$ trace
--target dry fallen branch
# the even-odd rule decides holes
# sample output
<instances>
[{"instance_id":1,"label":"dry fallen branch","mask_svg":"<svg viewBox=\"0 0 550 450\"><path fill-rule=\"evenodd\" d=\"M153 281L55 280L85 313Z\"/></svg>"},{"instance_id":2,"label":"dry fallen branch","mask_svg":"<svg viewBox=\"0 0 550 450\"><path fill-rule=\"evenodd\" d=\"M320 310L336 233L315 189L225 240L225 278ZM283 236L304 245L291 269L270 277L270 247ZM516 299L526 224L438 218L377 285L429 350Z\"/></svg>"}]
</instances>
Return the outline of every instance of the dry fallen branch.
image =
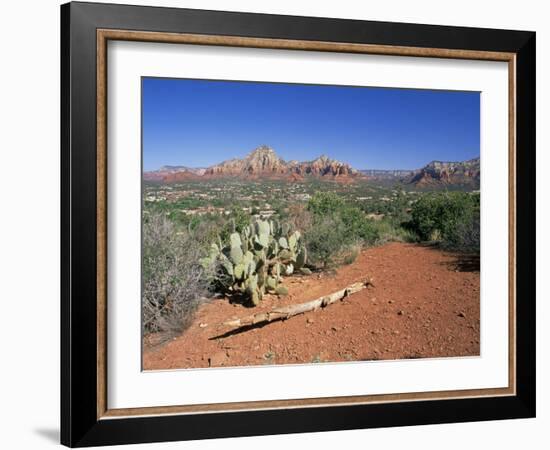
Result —
<instances>
[{"instance_id":1,"label":"dry fallen branch","mask_svg":"<svg viewBox=\"0 0 550 450\"><path fill-rule=\"evenodd\" d=\"M360 291L364 289L368 286L374 286L370 279L366 281L352 284L343 289L323 297L304 303L277 308L267 312L258 313L237 319L229 320L222 324L230 327L240 327L252 325L260 323L286 319L310 311L315 311L319 309L341 300L352 294Z\"/></svg>"}]
</instances>

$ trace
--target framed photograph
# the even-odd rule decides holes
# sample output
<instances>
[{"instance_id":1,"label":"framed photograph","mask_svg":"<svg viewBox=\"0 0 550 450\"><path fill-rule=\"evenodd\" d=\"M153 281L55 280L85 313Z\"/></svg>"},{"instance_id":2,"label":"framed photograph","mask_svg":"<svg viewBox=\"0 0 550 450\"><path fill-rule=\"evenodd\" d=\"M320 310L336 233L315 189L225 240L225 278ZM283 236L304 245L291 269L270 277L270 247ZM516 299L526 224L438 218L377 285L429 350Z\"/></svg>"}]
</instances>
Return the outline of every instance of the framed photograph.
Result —
<instances>
[{"instance_id":1,"label":"framed photograph","mask_svg":"<svg viewBox=\"0 0 550 450\"><path fill-rule=\"evenodd\" d=\"M535 32L84 3L61 6L61 201L62 205L61 354L61 442L70 447L535 417Z\"/></svg>"}]
</instances>

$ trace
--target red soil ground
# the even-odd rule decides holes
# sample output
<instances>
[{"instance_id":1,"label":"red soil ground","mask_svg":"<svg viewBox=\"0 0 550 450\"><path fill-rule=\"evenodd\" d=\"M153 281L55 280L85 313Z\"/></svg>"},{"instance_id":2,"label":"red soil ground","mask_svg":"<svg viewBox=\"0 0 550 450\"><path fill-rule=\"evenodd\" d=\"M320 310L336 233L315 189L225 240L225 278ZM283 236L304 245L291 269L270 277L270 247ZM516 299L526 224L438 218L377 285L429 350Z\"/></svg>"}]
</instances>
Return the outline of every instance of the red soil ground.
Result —
<instances>
[{"instance_id":1,"label":"red soil ground","mask_svg":"<svg viewBox=\"0 0 550 450\"><path fill-rule=\"evenodd\" d=\"M480 353L480 284L479 269L475 261L459 255L416 244L391 243L363 251L354 263L340 268L332 274L325 273L287 278L284 284L290 289L287 297L266 296L259 307L249 308L220 299L204 305L198 310L194 322L186 332L161 346L144 346L143 363L144 370L297 363L438 357L475 356ZM342 301L319 310L238 332L221 325L224 321L271 309L278 306L305 302L336 291L365 278L372 278L375 286L352 295Z\"/></svg>"}]
</instances>

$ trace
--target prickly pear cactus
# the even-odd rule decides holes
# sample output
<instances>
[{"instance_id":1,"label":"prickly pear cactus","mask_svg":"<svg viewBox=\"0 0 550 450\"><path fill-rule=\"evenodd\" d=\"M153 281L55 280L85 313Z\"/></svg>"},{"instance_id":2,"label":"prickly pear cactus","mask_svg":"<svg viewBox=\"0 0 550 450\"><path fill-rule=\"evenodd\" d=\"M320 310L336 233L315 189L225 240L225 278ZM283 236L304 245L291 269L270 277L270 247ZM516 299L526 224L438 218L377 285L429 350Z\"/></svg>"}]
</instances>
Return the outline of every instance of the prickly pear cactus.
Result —
<instances>
[{"instance_id":1,"label":"prickly pear cactus","mask_svg":"<svg viewBox=\"0 0 550 450\"><path fill-rule=\"evenodd\" d=\"M231 294L245 296L253 305L258 305L265 293L270 292L280 295L287 295L289 290L281 284L282 276L288 276L299 270L304 272L308 270L304 267L307 262L307 253L305 245L299 231L292 231L290 225L272 220L268 221L258 220L245 227L240 234L235 232L230 235L229 243L224 246L221 242L211 245L209 255L201 260L201 264L207 268L217 263L218 269L215 281L222 290Z\"/></svg>"}]
</instances>

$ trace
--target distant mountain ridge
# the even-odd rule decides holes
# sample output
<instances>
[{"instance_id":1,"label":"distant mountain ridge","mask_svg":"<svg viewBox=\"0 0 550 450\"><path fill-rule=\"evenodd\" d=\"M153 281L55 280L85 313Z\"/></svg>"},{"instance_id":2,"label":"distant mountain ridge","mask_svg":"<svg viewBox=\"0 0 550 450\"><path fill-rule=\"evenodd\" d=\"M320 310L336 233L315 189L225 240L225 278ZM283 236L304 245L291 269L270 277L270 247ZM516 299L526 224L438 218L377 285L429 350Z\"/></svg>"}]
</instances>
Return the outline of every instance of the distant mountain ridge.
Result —
<instances>
[{"instance_id":1,"label":"distant mountain ridge","mask_svg":"<svg viewBox=\"0 0 550 450\"><path fill-rule=\"evenodd\" d=\"M369 177L382 179L397 178L401 178L409 176L416 171L409 168L409 170L397 169L363 169L359 171L364 175Z\"/></svg>"},{"instance_id":2,"label":"distant mountain ridge","mask_svg":"<svg viewBox=\"0 0 550 450\"><path fill-rule=\"evenodd\" d=\"M174 172L172 173L183 171L188 171L202 175L206 169L207 168L193 168L185 166L175 166L165 165L160 168L159 171L168 172Z\"/></svg>"},{"instance_id":3,"label":"distant mountain ridge","mask_svg":"<svg viewBox=\"0 0 550 450\"><path fill-rule=\"evenodd\" d=\"M144 179L150 181L172 182L183 181L186 176L189 179L197 179L204 174L206 168L192 168L184 166L176 166L166 165L155 171L150 171L144 172Z\"/></svg>"},{"instance_id":4,"label":"distant mountain ridge","mask_svg":"<svg viewBox=\"0 0 550 450\"><path fill-rule=\"evenodd\" d=\"M286 161L279 157L273 149L266 145L261 145L241 159L235 158L204 168L191 168L184 166L164 166L156 171L144 172L144 180L171 183L204 179L233 177L247 179L278 179L292 181L302 181L308 178L318 178L344 182L350 182L355 179L392 180L406 184L422 187L457 184L475 187L479 185L480 175L480 158L475 158L467 161L455 162L432 161L420 169L406 170L387 170L371 169L359 170L355 169L348 164L322 155L310 161Z\"/></svg>"},{"instance_id":5,"label":"distant mountain ridge","mask_svg":"<svg viewBox=\"0 0 550 450\"><path fill-rule=\"evenodd\" d=\"M480 157L460 162L453 162L433 161L422 168L412 173L409 178L405 177L403 181L408 184L414 184L417 186L428 186L436 184L449 184L472 185L479 186L480 178Z\"/></svg>"},{"instance_id":6,"label":"distant mountain ridge","mask_svg":"<svg viewBox=\"0 0 550 450\"><path fill-rule=\"evenodd\" d=\"M197 179L203 177L212 178L235 177L251 179L259 178L286 179L290 181L298 181L310 176L315 177L324 177L341 181L345 181L361 174L349 165L322 155L311 161L286 161L279 157L271 147L263 145L254 150L242 159L230 159L204 169L191 169L184 166L164 166L157 171L145 172L143 179L168 182L173 182Z\"/></svg>"},{"instance_id":7,"label":"distant mountain ridge","mask_svg":"<svg viewBox=\"0 0 550 450\"><path fill-rule=\"evenodd\" d=\"M385 180L392 180L401 182L405 184L423 187L442 185L457 185L457 184L474 187L479 186L480 176L480 157L460 162L432 161L420 169L406 170L385 170L373 169L359 170L362 174L372 179Z\"/></svg>"}]
</instances>

